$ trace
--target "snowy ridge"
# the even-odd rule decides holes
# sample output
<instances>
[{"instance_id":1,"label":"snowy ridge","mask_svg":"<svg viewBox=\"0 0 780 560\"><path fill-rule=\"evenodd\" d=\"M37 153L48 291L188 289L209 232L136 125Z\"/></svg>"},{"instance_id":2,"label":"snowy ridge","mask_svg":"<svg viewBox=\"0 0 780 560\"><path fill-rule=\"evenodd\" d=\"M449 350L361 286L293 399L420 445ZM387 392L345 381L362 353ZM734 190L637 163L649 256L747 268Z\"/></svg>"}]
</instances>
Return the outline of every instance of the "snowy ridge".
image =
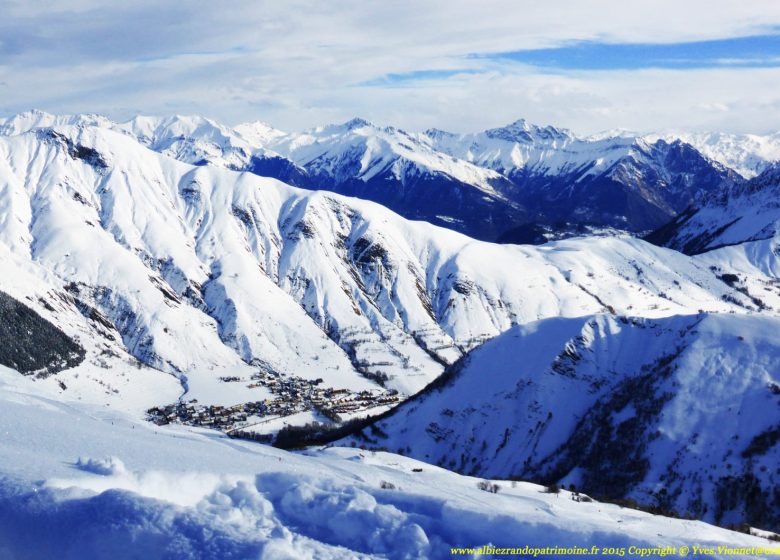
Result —
<instances>
[{"instance_id":1,"label":"snowy ridge","mask_svg":"<svg viewBox=\"0 0 780 560\"><path fill-rule=\"evenodd\" d=\"M126 131L136 137L140 142L153 150L187 163L200 164L213 163L232 169L240 169L246 165L254 150L252 146L237 135L234 131L207 118L176 116L165 118L144 117L140 116L124 123L110 128Z\"/></svg>"},{"instance_id":2,"label":"snowy ridge","mask_svg":"<svg viewBox=\"0 0 780 560\"><path fill-rule=\"evenodd\" d=\"M253 165L247 169L258 174L273 176L302 187L329 190L378 202L408 218L424 220L481 238L493 239L516 223L525 221L529 218L523 206L507 198L503 193L510 184L505 177L493 170L483 168L434 149L415 135L392 127L381 128L361 119L354 119L346 123L316 128L302 133L276 137L266 145L267 149L279 154L282 160L269 156L253 159ZM294 172L287 171L291 165L284 162L294 162ZM269 160L276 163L276 168L268 164Z\"/></svg>"},{"instance_id":3,"label":"snowy ridge","mask_svg":"<svg viewBox=\"0 0 780 560\"><path fill-rule=\"evenodd\" d=\"M390 167L397 180L404 181L403 168L405 164L411 164L419 168L448 175L457 180L474 186L491 195L498 195L490 183L503 179L498 173L446 155L433 149L405 131L391 127L381 128L361 119L354 119L346 123L316 128L291 137L276 137L269 147L298 163L315 175L325 175L338 183L353 178L367 181ZM346 154L354 154L354 159L347 159Z\"/></svg>"},{"instance_id":4,"label":"snowy ridge","mask_svg":"<svg viewBox=\"0 0 780 560\"><path fill-rule=\"evenodd\" d=\"M474 134L456 135L435 131L428 137L431 145L454 156L500 172L516 185L509 196L549 222L572 222L616 227L632 231L655 228L665 223L697 199L740 182L741 178L723 166L704 157L691 147L678 141L668 142L656 139L652 143L643 138L624 134L589 137L578 137L567 131L532 125L522 120L505 127Z\"/></svg>"},{"instance_id":5,"label":"snowy ridge","mask_svg":"<svg viewBox=\"0 0 780 560\"><path fill-rule=\"evenodd\" d=\"M745 522L775 530L780 529L780 497L777 493L780 427L780 323L776 317L701 314L649 320L602 315L572 319L555 318L511 329L473 352L428 390L397 408L387 417L350 440L366 447L380 446L471 475L575 484L580 489L598 497L636 499L639 503L722 524Z\"/></svg>"},{"instance_id":6,"label":"snowy ridge","mask_svg":"<svg viewBox=\"0 0 780 560\"><path fill-rule=\"evenodd\" d=\"M645 137L651 142L661 138L671 141L678 139L693 146L707 157L724 165L734 170L744 177L750 179L760 174L775 162L780 161L780 133L765 135L718 133L720 132L698 133L671 132L673 133L649 135Z\"/></svg>"},{"instance_id":7,"label":"snowy ridge","mask_svg":"<svg viewBox=\"0 0 780 560\"><path fill-rule=\"evenodd\" d=\"M595 141L577 137L568 130L537 126L521 119L504 127L477 133L456 134L435 130L427 131L422 137L437 149L461 159L510 175L521 169L543 174L555 175L577 171L595 173L606 170L619 159L629 154L636 142L635 138L607 138Z\"/></svg>"},{"instance_id":8,"label":"snowy ridge","mask_svg":"<svg viewBox=\"0 0 780 560\"><path fill-rule=\"evenodd\" d=\"M296 190L273 180L208 166L192 167L145 148L127 133L81 125L39 129L0 139L0 224L0 244L25 266L45 271L45 290L11 295L38 299L52 289L71 297L69 311L90 315L93 308L127 351L148 365L185 377L190 397L219 394L218 369L241 368L248 362L306 379L322 378L327 385L358 390L377 388L376 380L407 395L418 391L467 350L516 324L559 315L574 316L606 310L659 316L675 313L755 309L749 297L720 281L713 272L679 254L629 238L575 239L539 248L491 245L422 223L408 222L377 205L324 193Z\"/></svg>"},{"instance_id":9,"label":"snowy ridge","mask_svg":"<svg viewBox=\"0 0 780 560\"><path fill-rule=\"evenodd\" d=\"M0 135L7 136L11 136L21 134L37 128L43 128L61 125L77 125L98 126L106 128L112 128L116 126L114 122L102 116L91 114L67 115L54 115L38 110L32 110L3 119L0 119Z\"/></svg>"},{"instance_id":10,"label":"snowy ridge","mask_svg":"<svg viewBox=\"0 0 780 560\"><path fill-rule=\"evenodd\" d=\"M771 241L780 231L780 206L777 201L780 194L780 167L774 165L767 168L763 173L744 184L703 200L700 204L687 210L668 224L653 233L646 238L654 243L674 248L689 254L700 253L720 247L740 244L751 241L767 240L768 245L773 245Z\"/></svg>"},{"instance_id":11,"label":"snowy ridge","mask_svg":"<svg viewBox=\"0 0 780 560\"><path fill-rule=\"evenodd\" d=\"M139 117L122 124L91 116L58 117L34 111L9 119L0 133L17 134L34 127L56 124L92 124L133 135L147 147L188 163L248 171L309 189L328 190L378 202L409 219L420 219L482 239L528 243L529 238L516 228L536 224L547 226L566 223L643 232L659 227L701 196L742 181L742 177L680 142L620 133L583 137L550 126L540 127L521 120L504 127L471 134L455 134L434 130L414 134L392 127L380 127L362 119L316 128L299 133L285 133L260 122L243 124L232 128L201 117Z\"/></svg>"}]
</instances>

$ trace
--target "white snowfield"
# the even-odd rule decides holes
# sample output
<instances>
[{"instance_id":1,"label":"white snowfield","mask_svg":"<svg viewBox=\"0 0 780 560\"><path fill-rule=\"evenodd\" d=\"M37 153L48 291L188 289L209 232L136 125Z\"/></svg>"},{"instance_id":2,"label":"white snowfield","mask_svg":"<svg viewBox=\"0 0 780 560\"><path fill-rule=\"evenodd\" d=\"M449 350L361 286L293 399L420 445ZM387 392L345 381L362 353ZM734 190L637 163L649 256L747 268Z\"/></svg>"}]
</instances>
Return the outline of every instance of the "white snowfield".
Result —
<instances>
[{"instance_id":1,"label":"white snowfield","mask_svg":"<svg viewBox=\"0 0 780 560\"><path fill-rule=\"evenodd\" d=\"M295 454L260 445L232 440L209 432L167 427L163 429L139 422L106 407L71 406L39 394L35 382L0 367L0 455L3 459L0 481L0 557L9 560L37 560L43 558L70 560L244 559L453 558L452 547L577 548L617 547L629 558L667 547L701 546L716 549L715 558L734 558L717 548L768 548L771 541L717 528L701 522L670 519L596 502L575 502L566 490L555 496L534 484L499 482L497 495L477 488L478 479L460 476L430 465L389 453L337 448Z\"/></svg>"}]
</instances>

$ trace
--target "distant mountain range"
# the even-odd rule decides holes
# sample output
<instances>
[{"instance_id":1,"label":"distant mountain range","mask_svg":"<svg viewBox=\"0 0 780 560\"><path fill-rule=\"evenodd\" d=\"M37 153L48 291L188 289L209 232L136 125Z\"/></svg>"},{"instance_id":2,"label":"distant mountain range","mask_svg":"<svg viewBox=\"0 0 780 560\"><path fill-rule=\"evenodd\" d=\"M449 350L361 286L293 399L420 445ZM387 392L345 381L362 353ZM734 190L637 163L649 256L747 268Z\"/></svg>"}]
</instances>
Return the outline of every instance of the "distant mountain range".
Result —
<instances>
[{"instance_id":1,"label":"distant mountain range","mask_svg":"<svg viewBox=\"0 0 780 560\"><path fill-rule=\"evenodd\" d=\"M764 245L773 245L770 241L780 230L780 166L775 164L766 168L761 174L744 183L725 189L683 212L670 222L647 237L649 241L676 249L687 254L695 254L725 246L736 245L752 241L768 241Z\"/></svg>"},{"instance_id":2,"label":"distant mountain range","mask_svg":"<svg viewBox=\"0 0 780 560\"><path fill-rule=\"evenodd\" d=\"M285 133L260 122L228 127L201 117L137 117L125 123L115 123L96 115L56 116L31 111L0 122L0 134L14 134L37 127L59 124L94 125L128 134L155 151L190 164L216 166L276 178L288 184L314 190L326 190L377 202L409 219L422 220L488 241L531 243L606 229L645 233L658 228L702 198L743 183L746 177L763 170L775 158L780 158L780 140L770 137L714 135L642 136L619 133L584 137L550 126L540 127L521 120L504 127L473 134L454 134L438 130L412 133L392 127L379 127L361 119L312 129L301 133Z\"/></svg>"}]
</instances>

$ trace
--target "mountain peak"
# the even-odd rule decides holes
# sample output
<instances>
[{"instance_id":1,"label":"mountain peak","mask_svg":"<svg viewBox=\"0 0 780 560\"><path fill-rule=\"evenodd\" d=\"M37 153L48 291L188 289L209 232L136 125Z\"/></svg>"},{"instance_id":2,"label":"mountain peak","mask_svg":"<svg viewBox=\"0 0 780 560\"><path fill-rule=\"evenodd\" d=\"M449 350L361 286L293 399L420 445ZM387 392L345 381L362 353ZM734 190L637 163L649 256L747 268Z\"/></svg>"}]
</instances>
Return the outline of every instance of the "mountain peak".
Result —
<instances>
[{"instance_id":1,"label":"mountain peak","mask_svg":"<svg viewBox=\"0 0 780 560\"><path fill-rule=\"evenodd\" d=\"M378 127L369 121L359 117L355 117L347 121L339 124L334 123L309 129L306 133L315 135L322 134L336 134L336 135L365 128L378 129Z\"/></svg>"},{"instance_id":2,"label":"mountain peak","mask_svg":"<svg viewBox=\"0 0 780 560\"><path fill-rule=\"evenodd\" d=\"M365 127L374 127L373 123L365 119L359 117L355 117L341 125L344 128L348 130L352 130Z\"/></svg>"},{"instance_id":3,"label":"mountain peak","mask_svg":"<svg viewBox=\"0 0 780 560\"><path fill-rule=\"evenodd\" d=\"M562 140L570 138L568 131L549 126L542 127L528 122L525 118L521 118L503 127L486 130L485 133L488 137L514 142L530 143L536 140L553 140L560 139Z\"/></svg>"},{"instance_id":4,"label":"mountain peak","mask_svg":"<svg viewBox=\"0 0 780 560\"><path fill-rule=\"evenodd\" d=\"M82 126L86 125L103 126L107 127L114 123L102 115L94 114L56 115L37 109L32 109L0 120L0 135L7 136L20 134L34 129L65 125L71 125Z\"/></svg>"},{"instance_id":5,"label":"mountain peak","mask_svg":"<svg viewBox=\"0 0 780 560\"><path fill-rule=\"evenodd\" d=\"M424 134L429 137L434 139L447 138L455 137L456 135L454 133L447 131L435 128L431 128L424 131Z\"/></svg>"},{"instance_id":6,"label":"mountain peak","mask_svg":"<svg viewBox=\"0 0 780 560\"><path fill-rule=\"evenodd\" d=\"M284 132L261 120L243 123L233 127L234 129L242 138L259 146L264 146L273 139L285 136Z\"/></svg>"},{"instance_id":7,"label":"mountain peak","mask_svg":"<svg viewBox=\"0 0 780 560\"><path fill-rule=\"evenodd\" d=\"M37 117L53 117L54 115L45 111L38 109L35 108L28 110L17 114L10 118L22 118L34 116Z\"/></svg>"},{"instance_id":8,"label":"mountain peak","mask_svg":"<svg viewBox=\"0 0 780 560\"><path fill-rule=\"evenodd\" d=\"M744 184L740 190L746 193L754 193L777 187L780 183L780 162L770 162L762 172L758 175ZM767 197L771 198L775 197Z\"/></svg>"}]
</instances>

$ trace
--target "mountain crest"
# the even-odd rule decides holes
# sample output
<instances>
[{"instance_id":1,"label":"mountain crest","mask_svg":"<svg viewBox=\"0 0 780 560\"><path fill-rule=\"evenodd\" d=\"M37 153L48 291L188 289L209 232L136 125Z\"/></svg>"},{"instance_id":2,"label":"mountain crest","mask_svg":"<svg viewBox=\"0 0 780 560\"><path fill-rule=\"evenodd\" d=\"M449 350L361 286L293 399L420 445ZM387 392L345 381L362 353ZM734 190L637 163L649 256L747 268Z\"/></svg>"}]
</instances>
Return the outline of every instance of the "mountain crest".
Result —
<instances>
[{"instance_id":1,"label":"mountain crest","mask_svg":"<svg viewBox=\"0 0 780 560\"><path fill-rule=\"evenodd\" d=\"M571 135L565 130L558 129L552 126L541 127L534 124L530 123L525 119L521 118L503 127L485 130L485 134L489 137L512 142L530 143L540 140L546 141L571 139Z\"/></svg>"}]
</instances>

